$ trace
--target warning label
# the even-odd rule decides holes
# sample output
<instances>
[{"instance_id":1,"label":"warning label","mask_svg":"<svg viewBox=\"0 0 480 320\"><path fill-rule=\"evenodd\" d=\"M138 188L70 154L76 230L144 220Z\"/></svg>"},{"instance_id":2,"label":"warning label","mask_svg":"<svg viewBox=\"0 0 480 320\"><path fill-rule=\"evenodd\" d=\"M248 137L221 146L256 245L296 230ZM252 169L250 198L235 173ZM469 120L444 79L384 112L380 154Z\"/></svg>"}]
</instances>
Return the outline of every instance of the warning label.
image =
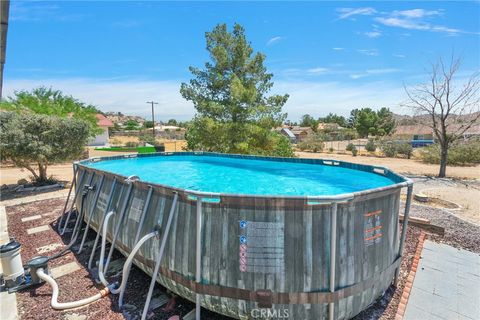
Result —
<instances>
[{"instance_id":1,"label":"warning label","mask_svg":"<svg viewBox=\"0 0 480 320\"><path fill-rule=\"evenodd\" d=\"M257 222L242 220L239 224L240 235L239 236L239 268L241 272L274 273L284 273L284 223L272 222Z\"/></svg>"},{"instance_id":2,"label":"warning label","mask_svg":"<svg viewBox=\"0 0 480 320\"><path fill-rule=\"evenodd\" d=\"M99 195L98 201L97 204L97 208L98 208L100 212L105 212L106 207L108 198L108 194L105 192L101 192Z\"/></svg>"},{"instance_id":3,"label":"warning label","mask_svg":"<svg viewBox=\"0 0 480 320\"><path fill-rule=\"evenodd\" d=\"M145 201L142 199L134 197L131 204L129 214L129 219L131 219L137 222L138 223L140 219L140 217L142 213Z\"/></svg>"},{"instance_id":4,"label":"warning label","mask_svg":"<svg viewBox=\"0 0 480 320\"><path fill-rule=\"evenodd\" d=\"M365 221L364 222L364 240L367 247L380 242L382 237L382 210L377 210L364 214Z\"/></svg>"}]
</instances>

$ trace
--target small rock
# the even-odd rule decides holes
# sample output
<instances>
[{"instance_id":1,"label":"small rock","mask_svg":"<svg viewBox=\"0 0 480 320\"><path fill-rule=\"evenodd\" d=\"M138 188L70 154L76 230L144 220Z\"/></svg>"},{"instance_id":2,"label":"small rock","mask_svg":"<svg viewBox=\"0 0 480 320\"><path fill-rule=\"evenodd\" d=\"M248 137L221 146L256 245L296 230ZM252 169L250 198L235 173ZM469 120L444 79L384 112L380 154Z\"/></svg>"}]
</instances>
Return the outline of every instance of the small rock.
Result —
<instances>
[{"instance_id":1,"label":"small rock","mask_svg":"<svg viewBox=\"0 0 480 320\"><path fill-rule=\"evenodd\" d=\"M9 188L7 184L3 184L0 189L1 190L5 190Z\"/></svg>"},{"instance_id":2,"label":"small rock","mask_svg":"<svg viewBox=\"0 0 480 320\"><path fill-rule=\"evenodd\" d=\"M73 314L66 314L64 318L66 320L86 320L87 318L87 316L86 315L82 315L75 313L71 313Z\"/></svg>"},{"instance_id":3,"label":"small rock","mask_svg":"<svg viewBox=\"0 0 480 320\"><path fill-rule=\"evenodd\" d=\"M420 202L424 202L425 203L429 201L429 197L425 194L421 193L416 193L418 194L414 194L414 199Z\"/></svg>"},{"instance_id":4,"label":"small rock","mask_svg":"<svg viewBox=\"0 0 480 320\"><path fill-rule=\"evenodd\" d=\"M22 178L23 179L19 179L17 182L18 185L24 185L29 183L26 179Z\"/></svg>"}]
</instances>

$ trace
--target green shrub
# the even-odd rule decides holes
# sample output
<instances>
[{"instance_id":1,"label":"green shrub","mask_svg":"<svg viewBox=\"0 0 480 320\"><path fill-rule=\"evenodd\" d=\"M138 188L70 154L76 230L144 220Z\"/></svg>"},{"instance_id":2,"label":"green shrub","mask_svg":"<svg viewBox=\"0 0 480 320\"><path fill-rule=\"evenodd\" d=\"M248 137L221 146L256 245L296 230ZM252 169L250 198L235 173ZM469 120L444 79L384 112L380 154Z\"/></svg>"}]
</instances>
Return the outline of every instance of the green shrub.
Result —
<instances>
[{"instance_id":1,"label":"green shrub","mask_svg":"<svg viewBox=\"0 0 480 320\"><path fill-rule=\"evenodd\" d=\"M89 125L87 121L38 114L28 113L0 112L0 155L2 160L11 160L15 165L28 169L33 175L35 181L39 183L48 181L47 168L52 164L75 160L81 157L89 137Z\"/></svg>"},{"instance_id":2,"label":"green shrub","mask_svg":"<svg viewBox=\"0 0 480 320\"><path fill-rule=\"evenodd\" d=\"M473 165L480 162L480 142L476 141L477 142L459 143L455 144L450 147L448 151L447 160L447 165ZM420 149L420 157L423 162L431 164L440 164L440 147L438 144L434 144Z\"/></svg>"},{"instance_id":3,"label":"green shrub","mask_svg":"<svg viewBox=\"0 0 480 320\"><path fill-rule=\"evenodd\" d=\"M307 151L307 150L315 152L319 152L323 150L324 146L323 137L321 134L314 134L310 136L309 136L304 140L299 143L298 144L299 149L303 151Z\"/></svg>"},{"instance_id":4,"label":"green shrub","mask_svg":"<svg viewBox=\"0 0 480 320\"><path fill-rule=\"evenodd\" d=\"M370 140L366 143L365 148L368 152L375 152L376 150L376 146L373 140Z\"/></svg>"},{"instance_id":5,"label":"green shrub","mask_svg":"<svg viewBox=\"0 0 480 320\"><path fill-rule=\"evenodd\" d=\"M392 141L386 141L382 143L380 148L381 148L382 153L387 157L396 157L397 153L397 149L394 142Z\"/></svg>"},{"instance_id":6,"label":"green shrub","mask_svg":"<svg viewBox=\"0 0 480 320\"><path fill-rule=\"evenodd\" d=\"M144 144L148 144L153 145L153 146L157 144L155 137L153 137L153 135L148 134L144 134L140 136L139 137L139 141Z\"/></svg>"},{"instance_id":7,"label":"green shrub","mask_svg":"<svg viewBox=\"0 0 480 320\"><path fill-rule=\"evenodd\" d=\"M358 152L357 148L354 146L351 151L353 156L355 156L353 157L357 156Z\"/></svg>"},{"instance_id":8,"label":"green shrub","mask_svg":"<svg viewBox=\"0 0 480 320\"><path fill-rule=\"evenodd\" d=\"M334 152L334 148L332 147L331 147L328 149L330 153L333 153Z\"/></svg>"},{"instance_id":9,"label":"green shrub","mask_svg":"<svg viewBox=\"0 0 480 320\"><path fill-rule=\"evenodd\" d=\"M346 151L351 151L355 148L356 148L354 144L353 143L349 143L346 147Z\"/></svg>"},{"instance_id":10,"label":"green shrub","mask_svg":"<svg viewBox=\"0 0 480 320\"><path fill-rule=\"evenodd\" d=\"M410 143L408 142L398 142L400 143L395 143L396 150L398 154L403 155L407 157L407 159L410 159L413 151L413 149Z\"/></svg>"},{"instance_id":11,"label":"green shrub","mask_svg":"<svg viewBox=\"0 0 480 320\"><path fill-rule=\"evenodd\" d=\"M134 148L138 146L140 144L137 142L133 141L129 141L124 145L129 148Z\"/></svg>"}]
</instances>

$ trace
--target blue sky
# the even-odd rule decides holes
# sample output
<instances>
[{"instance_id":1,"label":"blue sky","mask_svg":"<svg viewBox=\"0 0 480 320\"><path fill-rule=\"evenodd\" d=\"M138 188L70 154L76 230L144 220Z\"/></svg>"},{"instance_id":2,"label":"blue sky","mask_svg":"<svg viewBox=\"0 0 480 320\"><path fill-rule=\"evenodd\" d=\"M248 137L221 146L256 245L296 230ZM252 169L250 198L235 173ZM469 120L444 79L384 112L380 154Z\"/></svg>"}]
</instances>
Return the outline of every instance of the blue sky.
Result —
<instances>
[{"instance_id":1,"label":"blue sky","mask_svg":"<svg viewBox=\"0 0 480 320\"><path fill-rule=\"evenodd\" d=\"M333 112L346 115L354 107L390 107L398 113L406 113L397 106L405 99L403 84L415 84L425 80L425 70L431 61L441 56L448 57L453 50L464 58L461 77L480 69L480 1L420 2L393 1L373 2L210 2L137 2L91 1L25 2L13 0L11 4L5 75L5 95L10 95L15 90L44 85L62 90L105 111L121 111L128 114L148 115L149 109L145 101L153 99L159 101L157 117L161 119L169 118L188 119L194 115L194 107L179 95L180 82L189 80L188 65L202 67L208 57L205 47L204 32L210 30L218 23L226 23L230 26L237 22L243 25L254 49L265 53L267 69L274 74L274 93L289 93L291 97L285 107L290 119L296 120L304 113L320 116Z\"/></svg>"}]
</instances>

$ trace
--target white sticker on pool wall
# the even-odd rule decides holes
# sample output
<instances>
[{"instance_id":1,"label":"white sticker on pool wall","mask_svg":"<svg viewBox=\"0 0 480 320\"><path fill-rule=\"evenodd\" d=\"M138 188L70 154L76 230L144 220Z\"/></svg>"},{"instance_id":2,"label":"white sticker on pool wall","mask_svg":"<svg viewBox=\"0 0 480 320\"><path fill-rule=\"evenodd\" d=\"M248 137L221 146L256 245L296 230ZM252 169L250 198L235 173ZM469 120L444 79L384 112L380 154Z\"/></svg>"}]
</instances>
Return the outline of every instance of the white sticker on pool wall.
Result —
<instances>
[{"instance_id":1,"label":"white sticker on pool wall","mask_svg":"<svg viewBox=\"0 0 480 320\"><path fill-rule=\"evenodd\" d=\"M284 272L285 261L284 260L284 222L258 222L242 220L239 223L239 272L271 273L275 274Z\"/></svg>"},{"instance_id":2,"label":"white sticker on pool wall","mask_svg":"<svg viewBox=\"0 0 480 320\"><path fill-rule=\"evenodd\" d=\"M104 212L105 211L108 199L108 193L102 191L99 196L97 204L97 208L102 212Z\"/></svg>"},{"instance_id":3,"label":"white sticker on pool wall","mask_svg":"<svg viewBox=\"0 0 480 320\"><path fill-rule=\"evenodd\" d=\"M367 212L364 216L365 220L364 221L364 241L366 246L370 246L377 243L381 242L382 236L382 210L376 210L371 212Z\"/></svg>"},{"instance_id":4,"label":"white sticker on pool wall","mask_svg":"<svg viewBox=\"0 0 480 320\"><path fill-rule=\"evenodd\" d=\"M146 202L142 199L135 197L134 197L131 205L129 215L129 219L131 219L137 222L138 223L143 210L144 202Z\"/></svg>"}]
</instances>

